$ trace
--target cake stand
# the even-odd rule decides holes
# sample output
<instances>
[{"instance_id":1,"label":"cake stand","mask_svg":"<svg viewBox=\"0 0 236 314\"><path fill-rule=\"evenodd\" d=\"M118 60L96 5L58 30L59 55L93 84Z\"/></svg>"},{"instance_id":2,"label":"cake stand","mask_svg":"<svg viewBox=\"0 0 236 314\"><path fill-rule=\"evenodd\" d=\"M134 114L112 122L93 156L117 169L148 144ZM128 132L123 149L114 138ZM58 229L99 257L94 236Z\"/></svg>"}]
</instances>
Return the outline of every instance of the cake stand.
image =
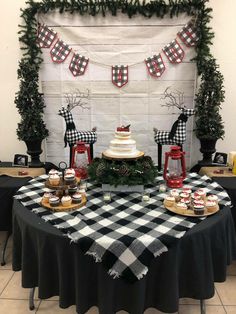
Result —
<instances>
[{"instance_id":1,"label":"cake stand","mask_svg":"<svg viewBox=\"0 0 236 314\"><path fill-rule=\"evenodd\" d=\"M127 156L118 157L108 153L105 150L102 154L102 157L106 159L112 160L116 160L120 161L125 160L125 161L136 160L144 156L145 153L141 151L138 152L136 156L129 157Z\"/></svg>"}]
</instances>

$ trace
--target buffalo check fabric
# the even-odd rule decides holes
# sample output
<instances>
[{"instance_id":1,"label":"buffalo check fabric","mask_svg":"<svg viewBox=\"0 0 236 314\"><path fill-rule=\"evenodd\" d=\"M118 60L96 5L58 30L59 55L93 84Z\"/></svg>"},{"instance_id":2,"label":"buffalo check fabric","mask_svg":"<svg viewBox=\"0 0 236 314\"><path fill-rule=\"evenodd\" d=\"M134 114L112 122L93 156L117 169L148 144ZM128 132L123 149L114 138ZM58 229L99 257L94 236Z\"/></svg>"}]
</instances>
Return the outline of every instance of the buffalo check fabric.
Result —
<instances>
[{"instance_id":1,"label":"buffalo check fabric","mask_svg":"<svg viewBox=\"0 0 236 314\"><path fill-rule=\"evenodd\" d=\"M178 32L178 36L187 47L191 47L195 46L198 40L197 31L197 29L195 25L193 20L191 20L184 26L182 30Z\"/></svg>"},{"instance_id":2,"label":"buffalo check fabric","mask_svg":"<svg viewBox=\"0 0 236 314\"><path fill-rule=\"evenodd\" d=\"M84 56L83 56L79 54L75 53L74 54L70 63L69 68L71 72L74 76L80 76L84 74L88 64L89 60L89 59Z\"/></svg>"},{"instance_id":3,"label":"buffalo check fabric","mask_svg":"<svg viewBox=\"0 0 236 314\"><path fill-rule=\"evenodd\" d=\"M165 70L165 66L162 59L161 54L157 54L159 55L153 55L153 56L146 59L145 60L145 64L146 62L147 69L150 75L156 77L160 77L163 73Z\"/></svg>"},{"instance_id":4,"label":"buffalo check fabric","mask_svg":"<svg viewBox=\"0 0 236 314\"><path fill-rule=\"evenodd\" d=\"M171 63L181 63L184 57L184 51L176 39L172 41L163 48L163 51Z\"/></svg>"},{"instance_id":5,"label":"buffalo check fabric","mask_svg":"<svg viewBox=\"0 0 236 314\"><path fill-rule=\"evenodd\" d=\"M163 176L157 177L157 186L151 185L147 187L150 193L150 200L145 203L141 201L141 195L137 193L124 194L120 193L112 195L112 201L108 204L103 203L103 193L101 187L97 185L88 184L87 197L87 202L85 206L72 212L62 212L54 213L40 206L40 203L43 193L50 190L44 186L48 175L43 175L28 182L28 184L19 189L15 196L25 207L34 212L43 219L62 231L65 235L78 244L85 254L93 256L97 262L102 262L107 269L108 267L108 272L113 278L120 277L132 282L142 278L148 272L148 268L152 259L157 257L166 251L191 228L204 219L195 217L185 217L170 212L165 209L163 205L163 200L167 194L158 192L158 185L163 182ZM220 201L220 206L230 205L230 200L223 188L206 176L202 177L194 173L190 173L184 182L185 186L191 187L193 191L199 188L206 188L207 193L216 194Z\"/></svg>"},{"instance_id":6,"label":"buffalo check fabric","mask_svg":"<svg viewBox=\"0 0 236 314\"><path fill-rule=\"evenodd\" d=\"M41 25L40 23L38 31L38 38L37 38L39 46L42 48L50 48L57 35L57 33L52 29L51 29L46 25Z\"/></svg>"},{"instance_id":7,"label":"buffalo check fabric","mask_svg":"<svg viewBox=\"0 0 236 314\"><path fill-rule=\"evenodd\" d=\"M127 84L128 80L128 66L120 65L122 66L114 65L116 66L112 66L112 83L118 87L120 88Z\"/></svg>"},{"instance_id":8,"label":"buffalo check fabric","mask_svg":"<svg viewBox=\"0 0 236 314\"><path fill-rule=\"evenodd\" d=\"M53 47L50 52L51 56L53 62L57 63L61 63L64 62L70 53L71 52L71 48L65 43L61 40L58 40Z\"/></svg>"}]
</instances>

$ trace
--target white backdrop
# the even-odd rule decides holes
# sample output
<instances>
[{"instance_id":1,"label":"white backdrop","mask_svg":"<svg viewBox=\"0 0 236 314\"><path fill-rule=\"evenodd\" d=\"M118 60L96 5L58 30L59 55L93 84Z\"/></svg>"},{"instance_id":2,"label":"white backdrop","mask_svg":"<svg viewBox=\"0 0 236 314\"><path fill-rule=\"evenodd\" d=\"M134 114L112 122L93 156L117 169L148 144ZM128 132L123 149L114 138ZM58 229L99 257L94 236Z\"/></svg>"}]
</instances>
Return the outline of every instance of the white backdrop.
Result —
<instances>
[{"instance_id":1,"label":"white backdrop","mask_svg":"<svg viewBox=\"0 0 236 314\"><path fill-rule=\"evenodd\" d=\"M137 142L137 148L152 156L157 162L157 146L154 141L153 127L163 130L170 130L173 123L177 118L180 112L175 109L170 109L161 106L164 100L160 100L166 87L170 86L184 93L186 107L193 108L193 99L195 91L196 73L196 65L189 60L196 54L194 48L188 48L179 41L185 51L185 57L181 64L174 65L168 62L167 58L161 53L167 69L160 78L156 79L148 75L144 59L160 52L164 45L175 39L177 33L190 18L184 15L173 19L166 18L162 19L155 18L149 19L140 16L130 19L123 14L116 17L108 16L104 19L101 15L95 17L66 14L52 13L39 16L39 22L43 22L57 31L59 37L72 47L73 51L78 52L90 58L90 62L84 76L75 78L68 69L72 56L72 52L63 64L56 64L51 61L49 49L43 49L43 63L40 71L42 86L46 102L45 119L50 135L46 143L46 160L57 164L62 160L68 161L69 151L68 147L64 150L64 138L65 124L63 118L56 114L62 105L66 105L64 93L73 93L77 89L83 92L90 89L90 97L89 102L90 110L84 110L78 107L74 108L72 112L77 130L88 130L97 125L98 130L98 140L94 147L95 155L99 156L107 148L117 126L130 123L133 137ZM136 66L129 68L129 83L120 89L113 85L111 81L111 68L94 63L92 61L112 65L121 64L128 65L139 62ZM190 164L193 118L190 118L187 124L187 140L184 146L188 165Z\"/></svg>"}]
</instances>

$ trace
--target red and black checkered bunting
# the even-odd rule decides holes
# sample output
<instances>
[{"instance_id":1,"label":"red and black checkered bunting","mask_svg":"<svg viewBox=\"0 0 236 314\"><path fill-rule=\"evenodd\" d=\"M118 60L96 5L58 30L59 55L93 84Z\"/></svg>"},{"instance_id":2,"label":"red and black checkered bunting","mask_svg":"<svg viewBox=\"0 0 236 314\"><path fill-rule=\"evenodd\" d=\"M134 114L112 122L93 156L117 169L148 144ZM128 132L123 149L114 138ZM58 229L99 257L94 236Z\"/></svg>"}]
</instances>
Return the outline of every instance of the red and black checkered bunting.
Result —
<instances>
[{"instance_id":1,"label":"red and black checkered bunting","mask_svg":"<svg viewBox=\"0 0 236 314\"><path fill-rule=\"evenodd\" d=\"M198 41L197 30L196 25L195 25L193 20L191 20L184 26L182 30L178 32L178 36L187 47L191 47L195 46L197 41Z\"/></svg>"},{"instance_id":2,"label":"red and black checkered bunting","mask_svg":"<svg viewBox=\"0 0 236 314\"><path fill-rule=\"evenodd\" d=\"M69 68L70 70L74 76L80 76L84 74L88 64L89 60L89 59L84 56L80 55L81 54L74 53L74 54L70 63Z\"/></svg>"},{"instance_id":3,"label":"red and black checkered bunting","mask_svg":"<svg viewBox=\"0 0 236 314\"><path fill-rule=\"evenodd\" d=\"M55 39L57 35L57 33L53 30L49 28L48 27L47 25L43 25L39 24L38 33L38 40L37 38L38 43L41 48L50 48L50 47Z\"/></svg>"},{"instance_id":4,"label":"red and black checkered bunting","mask_svg":"<svg viewBox=\"0 0 236 314\"><path fill-rule=\"evenodd\" d=\"M184 51L180 45L177 41L176 39L172 41L163 48L163 51L171 63L181 63L184 57Z\"/></svg>"},{"instance_id":5,"label":"red and black checkered bunting","mask_svg":"<svg viewBox=\"0 0 236 314\"><path fill-rule=\"evenodd\" d=\"M118 87L120 88L126 84L127 84L128 80L128 66L120 65L122 66L114 65L116 66L112 66L112 83Z\"/></svg>"},{"instance_id":6,"label":"red and black checkered bunting","mask_svg":"<svg viewBox=\"0 0 236 314\"><path fill-rule=\"evenodd\" d=\"M51 56L53 62L60 63L64 62L70 53L71 52L71 48L69 48L69 46L61 40L58 40L54 46L51 50L50 52Z\"/></svg>"},{"instance_id":7,"label":"red and black checkered bunting","mask_svg":"<svg viewBox=\"0 0 236 314\"><path fill-rule=\"evenodd\" d=\"M147 69L150 75L156 77L160 77L163 73L165 70L165 66L161 56L161 54L157 54L159 55L153 55L153 56L146 59L145 60L145 64L146 62Z\"/></svg>"}]
</instances>

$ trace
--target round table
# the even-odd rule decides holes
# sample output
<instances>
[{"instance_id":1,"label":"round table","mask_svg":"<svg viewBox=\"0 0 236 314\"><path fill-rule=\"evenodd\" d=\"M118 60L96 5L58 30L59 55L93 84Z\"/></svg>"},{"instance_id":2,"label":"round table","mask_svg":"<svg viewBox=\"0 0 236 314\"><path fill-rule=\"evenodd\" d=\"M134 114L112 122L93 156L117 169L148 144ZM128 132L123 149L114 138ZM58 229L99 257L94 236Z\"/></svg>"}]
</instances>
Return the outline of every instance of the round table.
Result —
<instances>
[{"instance_id":1,"label":"round table","mask_svg":"<svg viewBox=\"0 0 236 314\"><path fill-rule=\"evenodd\" d=\"M93 306L98 306L100 314L112 314L120 310L125 310L131 314L142 314L146 308L152 307L165 312L176 312L178 308L179 298L184 297L199 299L207 299L214 296L214 282L223 282L226 278L226 268L236 256L236 243L234 226L229 207L225 207L217 213L198 224L190 230L165 253L153 260L146 276L142 279L133 283L129 283L120 279L112 279L103 265L95 262L90 256L84 255L77 244L73 243L58 230L25 208L19 201L15 199L13 207L13 271L22 270L22 287L27 288L39 287L39 298L45 299L58 294L60 307L65 308L75 304L78 314L86 313Z\"/></svg>"}]
</instances>

